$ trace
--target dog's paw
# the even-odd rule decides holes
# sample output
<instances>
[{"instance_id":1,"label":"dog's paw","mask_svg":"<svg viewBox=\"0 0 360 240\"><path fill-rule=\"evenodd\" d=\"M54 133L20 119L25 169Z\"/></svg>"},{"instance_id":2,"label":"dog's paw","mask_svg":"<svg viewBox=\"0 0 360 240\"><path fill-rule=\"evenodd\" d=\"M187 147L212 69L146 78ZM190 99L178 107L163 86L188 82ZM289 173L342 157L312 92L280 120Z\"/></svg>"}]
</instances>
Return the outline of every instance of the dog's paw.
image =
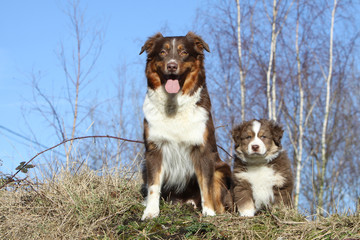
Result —
<instances>
[{"instance_id":1,"label":"dog's paw","mask_svg":"<svg viewBox=\"0 0 360 240\"><path fill-rule=\"evenodd\" d=\"M215 216L216 215L215 211L207 207L203 207L203 211L202 209L203 216Z\"/></svg>"},{"instance_id":2,"label":"dog's paw","mask_svg":"<svg viewBox=\"0 0 360 240\"><path fill-rule=\"evenodd\" d=\"M197 206L194 200L191 199L191 200L186 201L186 204L191 205L192 205L194 209L197 209Z\"/></svg>"},{"instance_id":3,"label":"dog's paw","mask_svg":"<svg viewBox=\"0 0 360 240\"><path fill-rule=\"evenodd\" d=\"M143 221L147 219L151 219L157 217L159 214L160 210L158 206L157 207L155 206L149 206L145 208L143 215L141 219Z\"/></svg>"},{"instance_id":4,"label":"dog's paw","mask_svg":"<svg viewBox=\"0 0 360 240\"><path fill-rule=\"evenodd\" d=\"M239 211L239 215L243 217L253 217L255 214L255 209L247 209Z\"/></svg>"}]
</instances>

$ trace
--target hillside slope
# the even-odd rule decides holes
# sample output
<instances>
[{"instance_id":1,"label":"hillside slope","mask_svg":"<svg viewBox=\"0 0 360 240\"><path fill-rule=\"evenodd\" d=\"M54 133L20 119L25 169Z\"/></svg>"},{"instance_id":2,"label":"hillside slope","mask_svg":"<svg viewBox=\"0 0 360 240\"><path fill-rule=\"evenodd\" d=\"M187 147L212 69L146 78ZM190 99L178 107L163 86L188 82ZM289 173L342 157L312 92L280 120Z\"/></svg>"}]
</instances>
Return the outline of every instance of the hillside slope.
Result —
<instances>
[{"instance_id":1,"label":"hillside slope","mask_svg":"<svg viewBox=\"0 0 360 240\"><path fill-rule=\"evenodd\" d=\"M101 176L95 172L87 170L74 176L68 173L63 173L56 176L51 180L47 180L40 184L23 183L19 186L14 185L0 190L0 239L360 239L360 221L359 212L355 215L334 215L314 221L309 221L295 211L286 209L274 209L270 211L265 211L252 218L243 218L232 213L228 213L214 217L202 217L200 212L189 206L172 205L161 201L161 212L158 218L143 222L140 219L144 208L141 203L143 199L139 193L140 181L126 179L116 174Z\"/></svg>"}]
</instances>

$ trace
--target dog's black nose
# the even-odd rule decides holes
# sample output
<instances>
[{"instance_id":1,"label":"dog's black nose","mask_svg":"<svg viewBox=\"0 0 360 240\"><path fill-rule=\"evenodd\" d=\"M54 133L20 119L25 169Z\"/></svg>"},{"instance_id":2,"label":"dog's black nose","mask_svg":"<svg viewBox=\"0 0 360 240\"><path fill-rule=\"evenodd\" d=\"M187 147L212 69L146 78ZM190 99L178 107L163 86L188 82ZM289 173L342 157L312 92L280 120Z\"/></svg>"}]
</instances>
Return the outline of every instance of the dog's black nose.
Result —
<instances>
[{"instance_id":1,"label":"dog's black nose","mask_svg":"<svg viewBox=\"0 0 360 240\"><path fill-rule=\"evenodd\" d=\"M175 72L177 70L178 66L178 64L174 62L171 62L167 64L167 70L170 72Z\"/></svg>"},{"instance_id":2,"label":"dog's black nose","mask_svg":"<svg viewBox=\"0 0 360 240\"><path fill-rule=\"evenodd\" d=\"M252 145L252 150L256 152L257 151L259 150L259 145Z\"/></svg>"}]
</instances>

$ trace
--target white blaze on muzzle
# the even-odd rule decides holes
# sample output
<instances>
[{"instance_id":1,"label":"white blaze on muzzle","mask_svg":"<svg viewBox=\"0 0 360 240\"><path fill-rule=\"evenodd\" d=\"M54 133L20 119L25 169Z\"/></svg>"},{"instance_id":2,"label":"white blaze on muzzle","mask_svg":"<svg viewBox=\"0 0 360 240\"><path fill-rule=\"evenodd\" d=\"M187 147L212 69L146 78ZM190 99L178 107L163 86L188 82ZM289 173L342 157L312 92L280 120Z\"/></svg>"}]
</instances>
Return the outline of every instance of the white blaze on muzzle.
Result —
<instances>
[{"instance_id":1,"label":"white blaze on muzzle","mask_svg":"<svg viewBox=\"0 0 360 240\"><path fill-rule=\"evenodd\" d=\"M259 138L259 134L258 136L261 127L261 123L257 121L254 121L252 125L252 130L254 133L254 139L249 143L248 148L248 153L249 155L254 154L259 154L264 155L266 152L266 147L262 140Z\"/></svg>"}]
</instances>

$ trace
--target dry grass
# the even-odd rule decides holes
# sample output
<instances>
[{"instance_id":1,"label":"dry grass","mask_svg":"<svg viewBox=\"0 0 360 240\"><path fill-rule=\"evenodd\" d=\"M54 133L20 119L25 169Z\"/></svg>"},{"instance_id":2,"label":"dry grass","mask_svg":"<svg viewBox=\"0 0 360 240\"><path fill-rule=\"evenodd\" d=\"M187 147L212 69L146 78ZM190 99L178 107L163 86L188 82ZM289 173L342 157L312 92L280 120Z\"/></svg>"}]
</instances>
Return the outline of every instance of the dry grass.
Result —
<instances>
[{"instance_id":1,"label":"dry grass","mask_svg":"<svg viewBox=\"0 0 360 240\"><path fill-rule=\"evenodd\" d=\"M160 217L143 223L140 219L144 208L141 204L142 198L139 192L140 182L133 179L126 179L116 174L101 176L97 173L89 170L85 170L74 176L67 173L60 174L38 186L34 189L25 185L13 191L0 189L0 239L360 239L360 219L359 214L348 216L335 215L315 221L308 221L294 210L282 209L274 209L270 212L264 212L253 218L242 218L234 214L229 213L213 217L203 218L200 212L195 210L188 206L171 205L162 201Z\"/></svg>"},{"instance_id":2,"label":"dry grass","mask_svg":"<svg viewBox=\"0 0 360 240\"><path fill-rule=\"evenodd\" d=\"M98 176L96 172L90 171L83 171L75 176L65 173L59 175L37 187L36 191L28 187L21 188L16 191L0 191L0 239L82 239L109 236L109 237L116 236L116 229L121 222L117 220L135 204L140 202L140 197L137 183L117 176Z\"/></svg>"}]
</instances>

